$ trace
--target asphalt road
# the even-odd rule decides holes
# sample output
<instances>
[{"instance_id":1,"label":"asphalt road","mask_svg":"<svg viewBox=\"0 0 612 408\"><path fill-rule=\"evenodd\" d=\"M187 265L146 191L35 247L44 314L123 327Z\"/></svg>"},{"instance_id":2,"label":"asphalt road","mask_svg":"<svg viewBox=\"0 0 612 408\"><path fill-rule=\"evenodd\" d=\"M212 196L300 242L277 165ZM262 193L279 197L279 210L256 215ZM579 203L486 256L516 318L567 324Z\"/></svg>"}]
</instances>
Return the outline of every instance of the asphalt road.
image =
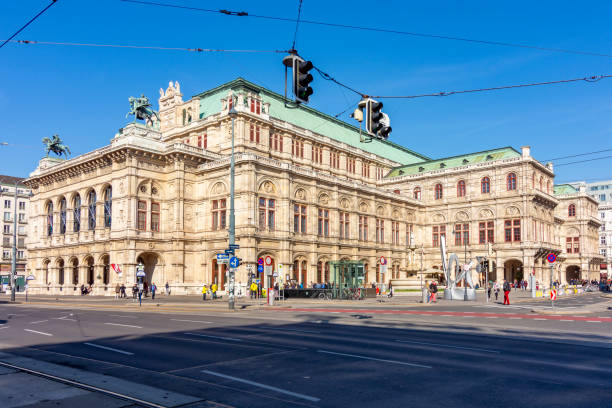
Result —
<instances>
[{"instance_id":1,"label":"asphalt road","mask_svg":"<svg viewBox=\"0 0 612 408\"><path fill-rule=\"evenodd\" d=\"M560 407L595 407L612 406L612 321L585 316L538 317L526 309L501 308L491 305L462 310L465 306L453 304L435 310L425 307L352 312L341 310L272 310L237 312L206 311L195 314L103 311L0 305L0 351L58 365L62 368L83 370L135 383L134 389L147 386L193 398L195 402L181 406L196 407L210 401L237 407L379 407L423 407L438 403L450 407L514 407L521 406Z\"/></svg>"}]
</instances>

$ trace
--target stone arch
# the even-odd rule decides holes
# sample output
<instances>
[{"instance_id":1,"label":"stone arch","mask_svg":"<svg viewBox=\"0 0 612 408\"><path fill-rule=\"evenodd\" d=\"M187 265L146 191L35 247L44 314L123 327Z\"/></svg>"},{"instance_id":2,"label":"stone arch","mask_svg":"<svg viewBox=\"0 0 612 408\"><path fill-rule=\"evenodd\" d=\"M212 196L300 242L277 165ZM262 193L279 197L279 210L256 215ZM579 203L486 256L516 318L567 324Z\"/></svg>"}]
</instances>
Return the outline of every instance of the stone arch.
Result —
<instances>
[{"instance_id":1,"label":"stone arch","mask_svg":"<svg viewBox=\"0 0 612 408\"><path fill-rule=\"evenodd\" d=\"M317 263L317 269L315 277L315 283L325 283L330 281L331 275L331 270L330 259L327 255L323 255L318 258Z\"/></svg>"},{"instance_id":2,"label":"stone arch","mask_svg":"<svg viewBox=\"0 0 612 408\"><path fill-rule=\"evenodd\" d=\"M369 278L369 270L368 272L369 263L367 258L363 258L359 261L362 262L364 267L364 283L367 287L370 283Z\"/></svg>"},{"instance_id":3,"label":"stone arch","mask_svg":"<svg viewBox=\"0 0 612 408\"><path fill-rule=\"evenodd\" d=\"M436 213L438 214L434 214L432 218L435 223L441 223L445 222L445 218L446 219L444 215L440 213Z\"/></svg>"},{"instance_id":4,"label":"stone arch","mask_svg":"<svg viewBox=\"0 0 612 408\"><path fill-rule=\"evenodd\" d=\"M341 197L340 200L340 207L346 210L348 210L352 208L351 201L349 198L345 197Z\"/></svg>"},{"instance_id":5,"label":"stone arch","mask_svg":"<svg viewBox=\"0 0 612 408\"><path fill-rule=\"evenodd\" d=\"M515 280L520 280L524 279L524 275L523 264L521 260L514 258L509 258L504 263L504 274L503 278L507 280L507 281L511 283Z\"/></svg>"},{"instance_id":6,"label":"stone arch","mask_svg":"<svg viewBox=\"0 0 612 408\"><path fill-rule=\"evenodd\" d=\"M381 205L378 205L376 209L376 215L380 216L384 216L386 212L385 206Z\"/></svg>"},{"instance_id":7,"label":"stone arch","mask_svg":"<svg viewBox=\"0 0 612 408\"><path fill-rule=\"evenodd\" d=\"M488 208L484 208L479 211L479 218L482 219L489 219L494 218L494 211Z\"/></svg>"},{"instance_id":8,"label":"stone arch","mask_svg":"<svg viewBox=\"0 0 612 408\"><path fill-rule=\"evenodd\" d=\"M565 278L567 283L574 280L580 280L581 278L581 268L577 265L568 265L566 268L566 274Z\"/></svg>"},{"instance_id":9,"label":"stone arch","mask_svg":"<svg viewBox=\"0 0 612 408\"><path fill-rule=\"evenodd\" d=\"M78 257L74 256L68 260L68 264L70 269L69 275L71 279L70 280L71 284L75 286L79 284L79 261Z\"/></svg>"},{"instance_id":10,"label":"stone arch","mask_svg":"<svg viewBox=\"0 0 612 408\"><path fill-rule=\"evenodd\" d=\"M44 279L44 283L48 285L49 284L50 284L49 270L49 266L51 262L50 259L46 258L44 259L43 259L41 264L42 266L42 270Z\"/></svg>"},{"instance_id":11,"label":"stone arch","mask_svg":"<svg viewBox=\"0 0 612 408\"><path fill-rule=\"evenodd\" d=\"M224 181L217 181L212 183L210 188L209 191L209 195L212 196L220 195L226 193L227 193L228 189Z\"/></svg>"},{"instance_id":12,"label":"stone arch","mask_svg":"<svg viewBox=\"0 0 612 408\"><path fill-rule=\"evenodd\" d=\"M330 201L331 200L329 195L325 192L320 192L322 193L319 193L317 201L321 204L324 205L328 205Z\"/></svg>"},{"instance_id":13,"label":"stone arch","mask_svg":"<svg viewBox=\"0 0 612 408\"><path fill-rule=\"evenodd\" d=\"M294 255L291 274L291 278L299 284L307 285L308 271L308 259L306 254L302 253L298 253Z\"/></svg>"},{"instance_id":14,"label":"stone arch","mask_svg":"<svg viewBox=\"0 0 612 408\"><path fill-rule=\"evenodd\" d=\"M298 200L305 201L309 200L308 199L308 195L305 189L301 187L297 187L295 190L294 194L294 198Z\"/></svg>"},{"instance_id":15,"label":"stone arch","mask_svg":"<svg viewBox=\"0 0 612 408\"><path fill-rule=\"evenodd\" d=\"M94 258L92 255L88 254L83 259L83 260L82 264L86 267L85 282L81 282L82 284L86 283L90 285L93 285L95 281L95 263Z\"/></svg>"},{"instance_id":16,"label":"stone arch","mask_svg":"<svg viewBox=\"0 0 612 408\"><path fill-rule=\"evenodd\" d=\"M55 262L58 272L57 281L58 285L63 286L65 283L65 262L63 258L57 258Z\"/></svg>"},{"instance_id":17,"label":"stone arch","mask_svg":"<svg viewBox=\"0 0 612 408\"><path fill-rule=\"evenodd\" d=\"M144 283L146 283L147 287L150 287L152 283L158 282L157 286L163 285L167 279L164 273L164 266L163 259L159 253L155 252L147 251L143 251L138 254L136 258L136 264L142 262L144 266L145 272ZM159 282L164 282L163 284Z\"/></svg>"},{"instance_id":18,"label":"stone arch","mask_svg":"<svg viewBox=\"0 0 612 408\"><path fill-rule=\"evenodd\" d=\"M519 216L521 213L518 207L514 206L507 206L505 210L505 214L508 216Z\"/></svg>"},{"instance_id":19,"label":"stone arch","mask_svg":"<svg viewBox=\"0 0 612 408\"><path fill-rule=\"evenodd\" d=\"M400 220L401 216L401 213L399 209L397 208L393 208L392 211L392 216L394 220Z\"/></svg>"},{"instance_id":20,"label":"stone arch","mask_svg":"<svg viewBox=\"0 0 612 408\"><path fill-rule=\"evenodd\" d=\"M455 215L455 220L458 221L468 221L470 218L467 212L463 211L458 211Z\"/></svg>"},{"instance_id":21,"label":"stone arch","mask_svg":"<svg viewBox=\"0 0 612 408\"><path fill-rule=\"evenodd\" d=\"M362 212L366 213L369 212L369 205L365 201L361 201L359 204L359 211Z\"/></svg>"},{"instance_id":22,"label":"stone arch","mask_svg":"<svg viewBox=\"0 0 612 408\"><path fill-rule=\"evenodd\" d=\"M258 192L270 195L276 195L278 191L276 184L271 180L267 178L263 178L259 183L258 188Z\"/></svg>"},{"instance_id":23,"label":"stone arch","mask_svg":"<svg viewBox=\"0 0 612 408\"><path fill-rule=\"evenodd\" d=\"M102 267L103 271L102 272L102 283L107 286L110 282L110 256L108 253L104 253L99 257L98 262Z\"/></svg>"},{"instance_id":24,"label":"stone arch","mask_svg":"<svg viewBox=\"0 0 612 408\"><path fill-rule=\"evenodd\" d=\"M574 227L568 227L567 230L566 236L571 237L579 236L579 232L578 228Z\"/></svg>"}]
</instances>

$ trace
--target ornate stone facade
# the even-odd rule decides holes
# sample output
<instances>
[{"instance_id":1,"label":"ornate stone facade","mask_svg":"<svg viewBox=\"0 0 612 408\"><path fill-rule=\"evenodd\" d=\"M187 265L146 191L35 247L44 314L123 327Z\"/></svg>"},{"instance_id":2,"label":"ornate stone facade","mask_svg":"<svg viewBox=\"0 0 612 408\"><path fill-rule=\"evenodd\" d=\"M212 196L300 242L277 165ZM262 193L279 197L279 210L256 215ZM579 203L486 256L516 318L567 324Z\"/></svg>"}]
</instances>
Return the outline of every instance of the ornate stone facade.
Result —
<instances>
[{"instance_id":1,"label":"ornate stone facade","mask_svg":"<svg viewBox=\"0 0 612 408\"><path fill-rule=\"evenodd\" d=\"M144 261L148 282L161 287L168 281L175 293L197 293L203 283L225 283L225 266L217 264L216 255L228 247L229 171L232 125L228 112L233 107L238 113L234 123L236 174L235 198L237 256L243 259L235 280L246 283L248 267L255 267L258 258L270 254L277 271L307 285L329 280L329 261L347 259L366 263L366 282L400 282L416 275L421 268L421 247L424 269L433 274L440 263L439 250L434 246L432 229L444 226L448 236L456 224L469 233L468 256L483 255L487 246L478 242L480 224L493 222L493 250L497 276L518 277L522 267L545 279L541 256L551 251L562 255L566 220L556 209L561 201L552 194L553 170L531 158L527 147L520 153L508 148L481 154L482 160L471 157L457 166L456 158L435 161L389 142L360 143L360 130L307 107L288 109L279 95L239 78L184 102L177 82L160 91L160 131L134 123L122 128L109 145L61 163L43 160L27 181L33 191L28 263L38 279L30 287L43 293L77 294L79 285L92 283L95 293L112 294L117 283L134 284L136 263ZM586 263L580 260L581 271L592 259L590 228L581 228ZM581 196L575 198L590 221L590 198ZM388 272L383 275L379 261L381 255L389 260ZM484 176L490 179L489 192L480 195ZM511 220L510 241L505 243L506 221ZM515 175L514 189L506 189L510 172ZM451 249L460 252L464 247L451 242ZM441 196L436 198L437 184L442 186Z\"/></svg>"}]
</instances>

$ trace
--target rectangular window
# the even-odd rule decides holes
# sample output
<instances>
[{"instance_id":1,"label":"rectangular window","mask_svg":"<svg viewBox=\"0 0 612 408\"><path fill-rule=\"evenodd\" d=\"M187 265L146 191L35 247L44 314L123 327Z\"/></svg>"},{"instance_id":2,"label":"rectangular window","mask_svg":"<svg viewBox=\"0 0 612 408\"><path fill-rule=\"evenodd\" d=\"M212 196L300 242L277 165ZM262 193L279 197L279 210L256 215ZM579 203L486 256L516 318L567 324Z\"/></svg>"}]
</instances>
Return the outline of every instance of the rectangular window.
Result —
<instances>
[{"instance_id":1,"label":"rectangular window","mask_svg":"<svg viewBox=\"0 0 612 408\"><path fill-rule=\"evenodd\" d=\"M336 152L330 151L330 166L335 169L339 169L339 154Z\"/></svg>"},{"instance_id":2,"label":"rectangular window","mask_svg":"<svg viewBox=\"0 0 612 408\"><path fill-rule=\"evenodd\" d=\"M340 238L346 239L350 239L349 232L349 213L344 212L340 212L339 214L340 222Z\"/></svg>"},{"instance_id":3,"label":"rectangular window","mask_svg":"<svg viewBox=\"0 0 612 408\"><path fill-rule=\"evenodd\" d=\"M392 221L392 244L395 245L399 245L399 222L397 221Z\"/></svg>"},{"instance_id":4,"label":"rectangular window","mask_svg":"<svg viewBox=\"0 0 612 408\"><path fill-rule=\"evenodd\" d=\"M578 253L580 252L580 248L579 237L574 237L573 240L573 251L574 253Z\"/></svg>"},{"instance_id":5,"label":"rectangular window","mask_svg":"<svg viewBox=\"0 0 612 408\"><path fill-rule=\"evenodd\" d=\"M353 158L347 158L347 172L354 174L355 172L355 159Z\"/></svg>"},{"instance_id":6,"label":"rectangular window","mask_svg":"<svg viewBox=\"0 0 612 408\"><path fill-rule=\"evenodd\" d=\"M521 228L520 223L521 225L520 219L516 219L512 220L504 220L504 238L505 242L521 242Z\"/></svg>"},{"instance_id":7,"label":"rectangular window","mask_svg":"<svg viewBox=\"0 0 612 408\"><path fill-rule=\"evenodd\" d=\"M228 111L232 110L233 106L233 96L230 96L228 100Z\"/></svg>"},{"instance_id":8,"label":"rectangular window","mask_svg":"<svg viewBox=\"0 0 612 408\"><path fill-rule=\"evenodd\" d=\"M24 259L24 251L20 250L22 251L17 251L17 258L20 259Z\"/></svg>"},{"instance_id":9,"label":"rectangular window","mask_svg":"<svg viewBox=\"0 0 612 408\"><path fill-rule=\"evenodd\" d=\"M306 228L307 224L307 206L299 204L294 204L294 232L300 234L306 234L307 230Z\"/></svg>"},{"instance_id":10,"label":"rectangular window","mask_svg":"<svg viewBox=\"0 0 612 408\"><path fill-rule=\"evenodd\" d=\"M260 143L260 125L250 124L250 128L249 139L251 142Z\"/></svg>"},{"instance_id":11,"label":"rectangular window","mask_svg":"<svg viewBox=\"0 0 612 408\"><path fill-rule=\"evenodd\" d=\"M19 210L25 210L26 208L26 203L24 202L19 202Z\"/></svg>"},{"instance_id":12,"label":"rectangular window","mask_svg":"<svg viewBox=\"0 0 612 408\"><path fill-rule=\"evenodd\" d=\"M18 216L18 221L21 222L25 222L25 214L23 213L19 213Z\"/></svg>"},{"instance_id":13,"label":"rectangular window","mask_svg":"<svg viewBox=\"0 0 612 408\"><path fill-rule=\"evenodd\" d=\"M10 250L3 250L3 259L10 259Z\"/></svg>"},{"instance_id":14,"label":"rectangular window","mask_svg":"<svg viewBox=\"0 0 612 408\"><path fill-rule=\"evenodd\" d=\"M4 212L4 221L11 221L11 215L10 217L11 213L9 212Z\"/></svg>"},{"instance_id":15,"label":"rectangular window","mask_svg":"<svg viewBox=\"0 0 612 408\"><path fill-rule=\"evenodd\" d=\"M321 147L317 146L313 146L312 149L312 159L314 163L321 164L322 162L322 153L323 149Z\"/></svg>"},{"instance_id":16,"label":"rectangular window","mask_svg":"<svg viewBox=\"0 0 612 408\"><path fill-rule=\"evenodd\" d=\"M494 221L489 221L485 222L479 222L479 243L481 244L490 243L494 243Z\"/></svg>"},{"instance_id":17,"label":"rectangular window","mask_svg":"<svg viewBox=\"0 0 612 408\"><path fill-rule=\"evenodd\" d=\"M226 225L226 199L220 199L218 200L213 200L212 205L212 229L215 230L221 229L225 229Z\"/></svg>"},{"instance_id":18,"label":"rectangular window","mask_svg":"<svg viewBox=\"0 0 612 408\"><path fill-rule=\"evenodd\" d=\"M467 224L456 224L455 227L455 245L469 245L469 224L465 223Z\"/></svg>"},{"instance_id":19,"label":"rectangular window","mask_svg":"<svg viewBox=\"0 0 612 408\"><path fill-rule=\"evenodd\" d=\"M283 150L282 135L274 132L271 129L269 137L269 146L271 150L282 152Z\"/></svg>"},{"instance_id":20,"label":"rectangular window","mask_svg":"<svg viewBox=\"0 0 612 408\"><path fill-rule=\"evenodd\" d=\"M138 201L137 225L138 230L142 230L142 231L146 230L146 209L147 205L145 201Z\"/></svg>"},{"instance_id":21,"label":"rectangular window","mask_svg":"<svg viewBox=\"0 0 612 408\"><path fill-rule=\"evenodd\" d=\"M19 226L18 229L18 234L21 235L25 235L25 227L23 226Z\"/></svg>"},{"instance_id":22,"label":"rectangular window","mask_svg":"<svg viewBox=\"0 0 612 408\"><path fill-rule=\"evenodd\" d=\"M259 228L262 229L274 230L275 226L275 200L273 199L259 198Z\"/></svg>"},{"instance_id":23,"label":"rectangular window","mask_svg":"<svg viewBox=\"0 0 612 408\"><path fill-rule=\"evenodd\" d=\"M384 169L379 167L376 167L376 180L382 179L384 175Z\"/></svg>"},{"instance_id":24,"label":"rectangular window","mask_svg":"<svg viewBox=\"0 0 612 408\"><path fill-rule=\"evenodd\" d=\"M9 200L5 200L4 203L4 208L6 209L10 209L11 207L11 201Z\"/></svg>"},{"instance_id":25,"label":"rectangular window","mask_svg":"<svg viewBox=\"0 0 612 408\"><path fill-rule=\"evenodd\" d=\"M439 226L433 226L432 229L432 245L435 247L439 246Z\"/></svg>"},{"instance_id":26,"label":"rectangular window","mask_svg":"<svg viewBox=\"0 0 612 408\"><path fill-rule=\"evenodd\" d=\"M603 245L607 244L606 243L606 236L604 235L603 234L600 238L600 243Z\"/></svg>"},{"instance_id":27,"label":"rectangular window","mask_svg":"<svg viewBox=\"0 0 612 408\"><path fill-rule=\"evenodd\" d=\"M412 246L413 244L413 225L411 224L406 224L406 245L408 246Z\"/></svg>"},{"instance_id":28,"label":"rectangular window","mask_svg":"<svg viewBox=\"0 0 612 408\"><path fill-rule=\"evenodd\" d=\"M23 238L19 238L18 241L18 248L24 248L25 246L25 239Z\"/></svg>"},{"instance_id":29,"label":"rectangular window","mask_svg":"<svg viewBox=\"0 0 612 408\"><path fill-rule=\"evenodd\" d=\"M160 204L155 202L151 202L151 213L150 217L151 231L157 231L158 233L160 226Z\"/></svg>"},{"instance_id":30,"label":"rectangular window","mask_svg":"<svg viewBox=\"0 0 612 408\"><path fill-rule=\"evenodd\" d=\"M380 219L376 219L376 243L384 243L384 220Z\"/></svg>"},{"instance_id":31,"label":"rectangular window","mask_svg":"<svg viewBox=\"0 0 612 408\"><path fill-rule=\"evenodd\" d=\"M366 241L368 240L368 218L369 217L360 215L359 218L359 240Z\"/></svg>"},{"instance_id":32,"label":"rectangular window","mask_svg":"<svg viewBox=\"0 0 612 408\"><path fill-rule=\"evenodd\" d=\"M318 209L318 235L321 236L325 236L325 237L329 236L329 210L325 209Z\"/></svg>"},{"instance_id":33,"label":"rectangular window","mask_svg":"<svg viewBox=\"0 0 612 408\"><path fill-rule=\"evenodd\" d=\"M10 234L10 225L4 225L3 230L4 234Z\"/></svg>"},{"instance_id":34,"label":"rectangular window","mask_svg":"<svg viewBox=\"0 0 612 408\"><path fill-rule=\"evenodd\" d=\"M10 237L3 237L3 245L4 247L11 246Z\"/></svg>"},{"instance_id":35,"label":"rectangular window","mask_svg":"<svg viewBox=\"0 0 612 408\"><path fill-rule=\"evenodd\" d=\"M305 158L304 157L304 145L303 141L295 140L297 139L292 139L292 153L293 157Z\"/></svg>"},{"instance_id":36,"label":"rectangular window","mask_svg":"<svg viewBox=\"0 0 612 408\"><path fill-rule=\"evenodd\" d=\"M362 177L367 178L371 177L370 176L370 172L369 171L370 167L369 164L364 162L362 165Z\"/></svg>"}]
</instances>

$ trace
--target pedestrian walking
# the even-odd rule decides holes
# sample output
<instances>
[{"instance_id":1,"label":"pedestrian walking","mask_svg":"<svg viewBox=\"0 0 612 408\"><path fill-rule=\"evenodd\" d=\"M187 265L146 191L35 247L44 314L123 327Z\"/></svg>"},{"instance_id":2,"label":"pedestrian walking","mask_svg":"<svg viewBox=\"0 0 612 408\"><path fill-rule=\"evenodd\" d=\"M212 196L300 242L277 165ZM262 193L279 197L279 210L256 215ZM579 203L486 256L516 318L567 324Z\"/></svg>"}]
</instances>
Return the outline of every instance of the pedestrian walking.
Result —
<instances>
[{"instance_id":1,"label":"pedestrian walking","mask_svg":"<svg viewBox=\"0 0 612 408\"><path fill-rule=\"evenodd\" d=\"M165 287L166 295L169 296L170 294L170 287L168 282L166 282Z\"/></svg>"},{"instance_id":2,"label":"pedestrian walking","mask_svg":"<svg viewBox=\"0 0 612 408\"><path fill-rule=\"evenodd\" d=\"M498 298L500 290L499 283L496 281L494 285L494 288L495 300L498 301Z\"/></svg>"},{"instance_id":3,"label":"pedestrian walking","mask_svg":"<svg viewBox=\"0 0 612 408\"><path fill-rule=\"evenodd\" d=\"M428 283L428 281L426 280L424 285L423 290L427 298L427 303L431 302L430 301L430 291Z\"/></svg>"},{"instance_id":4,"label":"pedestrian walking","mask_svg":"<svg viewBox=\"0 0 612 408\"><path fill-rule=\"evenodd\" d=\"M152 300L156 299L155 298L155 295L157 288L155 284L156 283L152 283L151 288Z\"/></svg>"},{"instance_id":5,"label":"pedestrian walking","mask_svg":"<svg viewBox=\"0 0 612 408\"><path fill-rule=\"evenodd\" d=\"M212 298L214 301L217 297L216 293L218 289L218 287L216 283L213 283L211 287L212 294Z\"/></svg>"},{"instance_id":6,"label":"pedestrian walking","mask_svg":"<svg viewBox=\"0 0 612 408\"><path fill-rule=\"evenodd\" d=\"M127 298L126 291L126 289L125 284L122 283L120 287L120 298Z\"/></svg>"},{"instance_id":7,"label":"pedestrian walking","mask_svg":"<svg viewBox=\"0 0 612 408\"><path fill-rule=\"evenodd\" d=\"M490 300L491 298L492 285L492 281L489 281L487 287L487 299Z\"/></svg>"},{"instance_id":8,"label":"pedestrian walking","mask_svg":"<svg viewBox=\"0 0 612 408\"><path fill-rule=\"evenodd\" d=\"M503 288L504 294L504 300L503 304L506 305L510 305L509 299L509 295L511 288L510 284L508 281L504 280Z\"/></svg>"},{"instance_id":9,"label":"pedestrian walking","mask_svg":"<svg viewBox=\"0 0 612 408\"><path fill-rule=\"evenodd\" d=\"M250 293L251 299L255 299L257 295L257 292L258 288L256 283L254 282L252 282L250 288Z\"/></svg>"},{"instance_id":10,"label":"pedestrian walking","mask_svg":"<svg viewBox=\"0 0 612 408\"><path fill-rule=\"evenodd\" d=\"M393 290L393 286L390 282L389 286L389 290L388 297L391 298L393 297L393 293L394 289Z\"/></svg>"},{"instance_id":11,"label":"pedestrian walking","mask_svg":"<svg viewBox=\"0 0 612 408\"><path fill-rule=\"evenodd\" d=\"M202 291L203 301L206 301L206 297L208 289L207 285L205 283L202 288Z\"/></svg>"},{"instance_id":12,"label":"pedestrian walking","mask_svg":"<svg viewBox=\"0 0 612 408\"><path fill-rule=\"evenodd\" d=\"M117 283L115 289L115 298L116 300L119 299L120 295L121 288L119 284L120 283Z\"/></svg>"},{"instance_id":13,"label":"pedestrian walking","mask_svg":"<svg viewBox=\"0 0 612 408\"><path fill-rule=\"evenodd\" d=\"M430 285L431 298L431 302L434 303L436 303L437 302L436 297L437 291L438 291L436 282L434 281L432 281Z\"/></svg>"},{"instance_id":14,"label":"pedestrian walking","mask_svg":"<svg viewBox=\"0 0 612 408\"><path fill-rule=\"evenodd\" d=\"M142 304L142 300L143 290L142 289L138 289L138 296L139 304L140 308Z\"/></svg>"}]
</instances>

